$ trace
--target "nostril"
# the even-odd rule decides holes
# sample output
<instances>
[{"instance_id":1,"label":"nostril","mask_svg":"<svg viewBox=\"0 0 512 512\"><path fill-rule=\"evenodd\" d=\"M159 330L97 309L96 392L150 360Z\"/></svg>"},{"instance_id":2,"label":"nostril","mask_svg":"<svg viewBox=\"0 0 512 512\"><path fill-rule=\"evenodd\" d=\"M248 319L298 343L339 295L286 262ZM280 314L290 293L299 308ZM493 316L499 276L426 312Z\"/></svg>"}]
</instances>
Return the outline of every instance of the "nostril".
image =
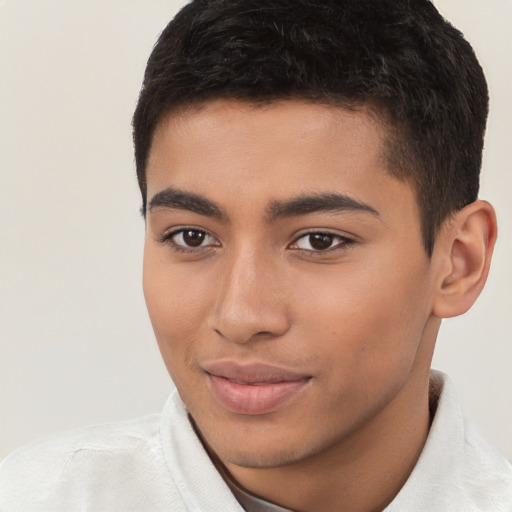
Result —
<instances>
[{"instance_id":1,"label":"nostril","mask_svg":"<svg viewBox=\"0 0 512 512\"><path fill-rule=\"evenodd\" d=\"M273 334L269 331L259 331L254 334L254 336L260 336L271 335Z\"/></svg>"},{"instance_id":2,"label":"nostril","mask_svg":"<svg viewBox=\"0 0 512 512\"><path fill-rule=\"evenodd\" d=\"M244 328L232 328L226 327L226 331L218 328L213 329L216 334L221 338L225 340L234 342L238 344L244 344L248 342L255 341L259 339L272 338L278 337L280 333L273 333L272 331L264 330L251 332L253 331L250 329L248 330Z\"/></svg>"}]
</instances>

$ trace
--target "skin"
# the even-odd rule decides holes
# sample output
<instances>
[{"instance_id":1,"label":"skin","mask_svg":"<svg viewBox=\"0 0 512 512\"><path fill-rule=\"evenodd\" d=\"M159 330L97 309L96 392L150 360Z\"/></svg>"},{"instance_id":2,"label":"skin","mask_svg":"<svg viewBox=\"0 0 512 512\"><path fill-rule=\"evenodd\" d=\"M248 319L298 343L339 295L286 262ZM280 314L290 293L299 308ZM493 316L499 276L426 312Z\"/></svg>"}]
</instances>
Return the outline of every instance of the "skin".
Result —
<instances>
[{"instance_id":1,"label":"skin","mask_svg":"<svg viewBox=\"0 0 512 512\"><path fill-rule=\"evenodd\" d=\"M432 258L428 259L422 244L418 209L411 185L389 175L384 157L385 132L374 115L363 109L357 112L291 100L260 107L221 99L166 116L155 133L147 168L148 197L147 230L144 259L144 291L150 317L165 364L212 457L222 464L240 485L268 500L297 511L330 510L370 511L383 509L401 489L421 452L429 427L428 392L429 367L441 316L460 314L472 304L484 283L496 230L492 207L482 202L455 216L442 230ZM228 360L241 364L267 363L307 377L307 384L280 408L263 414L243 414L230 411L214 397L205 367L212 362ZM270 217L269 206L303 197L342 194L370 209L339 208ZM170 188L209 200L223 214L219 217L190 206L195 201L169 201L162 192ZM178 230L188 228L204 234L199 246L191 247ZM330 234L325 251L312 247L310 232Z\"/></svg>"}]
</instances>

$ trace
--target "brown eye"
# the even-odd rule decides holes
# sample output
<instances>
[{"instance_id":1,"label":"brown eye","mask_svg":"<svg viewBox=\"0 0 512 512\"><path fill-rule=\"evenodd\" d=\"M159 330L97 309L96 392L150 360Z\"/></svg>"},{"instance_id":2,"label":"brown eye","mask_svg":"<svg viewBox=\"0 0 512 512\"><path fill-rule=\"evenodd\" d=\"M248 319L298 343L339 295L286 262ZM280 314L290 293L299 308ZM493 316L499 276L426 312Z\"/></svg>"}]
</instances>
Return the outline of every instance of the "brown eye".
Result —
<instances>
[{"instance_id":1,"label":"brown eye","mask_svg":"<svg viewBox=\"0 0 512 512\"><path fill-rule=\"evenodd\" d=\"M297 249L307 251L311 253L319 253L339 249L348 248L353 242L351 239L331 233L325 232L311 232L305 234L297 239L290 247L292 249Z\"/></svg>"},{"instance_id":2,"label":"brown eye","mask_svg":"<svg viewBox=\"0 0 512 512\"><path fill-rule=\"evenodd\" d=\"M192 247L198 247L204 242L206 234L204 232L196 230L187 230L182 232L182 238L185 245Z\"/></svg>"},{"instance_id":3,"label":"brown eye","mask_svg":"<svg viewBox=\"0 0 512 512\"><path fill-rule=\"evenodd\" d=\"M309 235L309 244L313 249L321 251L327 249L331 247L333 243L334 236L329 234L316 233Z\"/></svg>"},{"instance_id":4,"label":"brown eye","mask_svg":"<svg viewBox=\"0 0 512 512\"><path fill-rule=\"evenodd\" d=\"M218 246L219 244L217 240L206 232L198 229L185 228L164 237L172 246L186 250L200 249L212 246Z\"/></svg>"}]
</instances>

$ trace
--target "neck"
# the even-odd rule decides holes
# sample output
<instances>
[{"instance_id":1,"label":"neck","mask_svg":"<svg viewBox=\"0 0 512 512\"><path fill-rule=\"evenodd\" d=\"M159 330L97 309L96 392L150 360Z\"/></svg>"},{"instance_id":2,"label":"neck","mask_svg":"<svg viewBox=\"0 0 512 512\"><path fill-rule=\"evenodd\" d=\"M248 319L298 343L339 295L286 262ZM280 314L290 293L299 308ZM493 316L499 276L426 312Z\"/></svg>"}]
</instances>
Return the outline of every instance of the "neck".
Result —
<instances>
[{"instance_id":1,"label":"neck","mask_svg":"<svg viewBox=\"0 0 512 512\"><path fill-rule=\"evenodd\" d=\"M245 489L267 500L292 510L307 512L321 510L327 512L335 511L366 512L383 510L393 499L404 485L419 457L428 434L430 421L428 391L429 387L428 370L412 373L410 378L396 397L386 408L354 433L326 450L300 462L281 467L265 469L244 468L228 463L224 463L234 480Z\"/></svg>"}]
</instances>

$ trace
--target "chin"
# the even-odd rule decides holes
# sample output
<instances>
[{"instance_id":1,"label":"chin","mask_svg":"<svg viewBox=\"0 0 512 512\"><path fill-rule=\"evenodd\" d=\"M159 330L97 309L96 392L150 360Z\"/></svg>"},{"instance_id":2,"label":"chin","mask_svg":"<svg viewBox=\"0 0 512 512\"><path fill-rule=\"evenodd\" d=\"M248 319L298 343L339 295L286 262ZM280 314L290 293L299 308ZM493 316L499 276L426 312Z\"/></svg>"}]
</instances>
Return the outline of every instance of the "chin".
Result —
<instances>
[{"instance_id":1,"label":"chin","mask_svg":"<svg viewBox=\"0 0 512 512\"><path fill-rule=\"evenodd\" d=\"M293 448L283 449L282 447L278 450L270 447L263 451L259 451L243 449L237 450L232 447L225 451L221 450L215 454L223 461L243 468L262 469L276 468L296 463L308 457L308 453L301 450L294 450Z\"/></svg>"},{"instance_id":2,"label":"chin","mask_svg":"<svg viewBox=\"0 0 512 512\"><path fill-rule=\"evenodd\" d=\"M277 437L272 435L273 428L264 435L250 435L218 437L206 443L209 451L214 453L221 461L244 468L265 469L281 467L301 462L319 453L332 444L324 439L324 444L319 440L306 435L302 436L298 435L294 436L281 432Z\"/></svg>"}]
</instances>

